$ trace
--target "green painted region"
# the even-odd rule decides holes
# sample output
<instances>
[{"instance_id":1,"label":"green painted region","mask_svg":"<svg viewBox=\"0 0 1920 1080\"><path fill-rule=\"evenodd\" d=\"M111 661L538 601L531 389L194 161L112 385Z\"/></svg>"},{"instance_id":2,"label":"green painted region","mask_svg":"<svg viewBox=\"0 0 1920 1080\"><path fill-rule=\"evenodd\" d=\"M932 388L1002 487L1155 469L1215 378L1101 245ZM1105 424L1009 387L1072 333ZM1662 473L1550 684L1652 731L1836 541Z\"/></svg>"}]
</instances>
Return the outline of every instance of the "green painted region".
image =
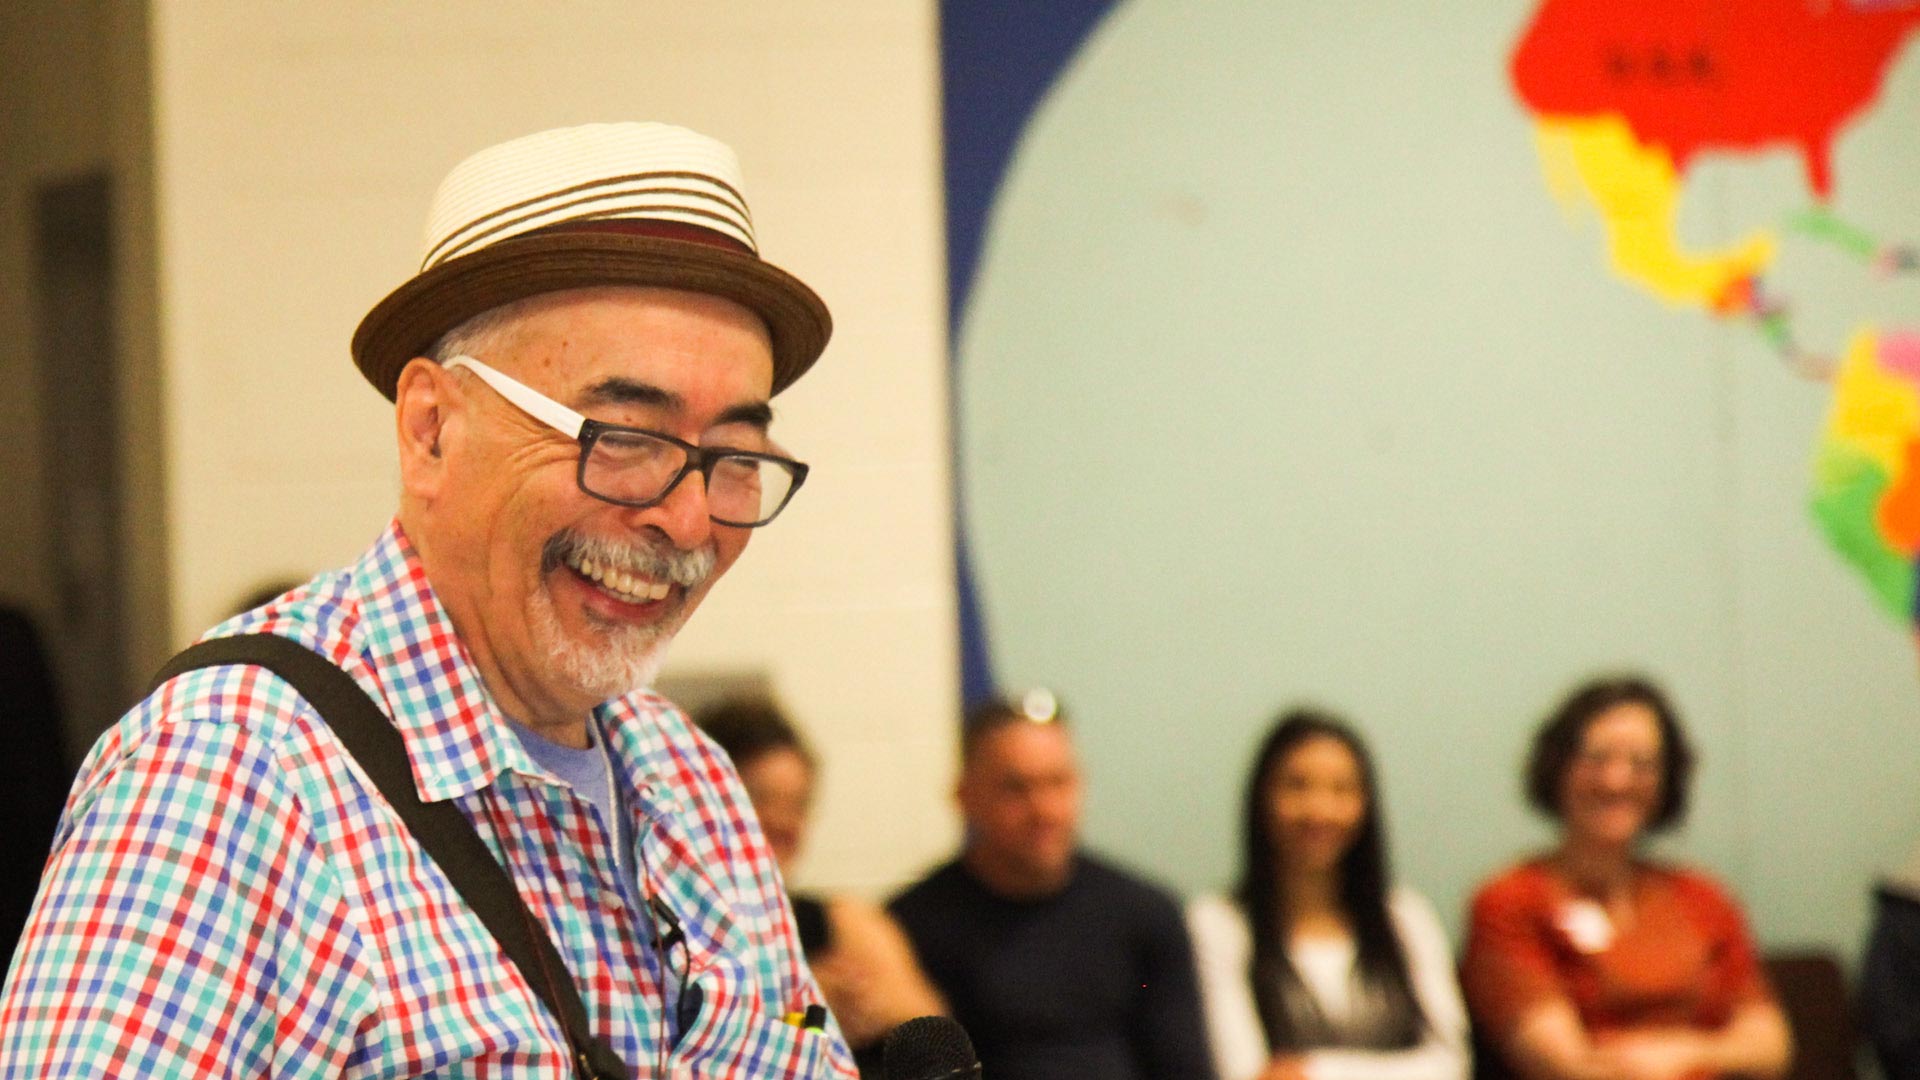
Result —
<instances>
[{"instance_id":1,"label":"green painted region","mask_svg":"<svg viewBox=\"0 0 1920 1080\"><path fill-rule=\"evenodd\" d=\"M1758 324L1759 332L1776 351L1787 352L1793 345L1790 325L1784 309L1777 309L1763 313Z\"/></svg>"},{"instance_id":2,"label":"green painted region","mask_svg":"<svg viewBox=\"0 0 1920 1080\"><path fill-rule=\"evenodd\" d=\"M1842 443L1830 441L1823 445L1815 465L1815 493L1809 507L1835 549L1865 577L1873 593L1890 614L1904 622L1912 617L1915 578L1913 561L1887 546L1877 526L1877 507L1892 478L1874 459Z\"/></svg>"},{"instance_id":3,"label":"green painted region","mask_svg":"<svg viewBox=\"0 0 1920 1080\"><path fill-rule=\"evenodd\" d=\"M1787 220L1786 227L1815 239L1829 243L1863 259L1870 259L1880 250L1880 244L1863 229L1841 220L1825 208L1812 208L1790 215Z\"/></svg>"}]
</instances>

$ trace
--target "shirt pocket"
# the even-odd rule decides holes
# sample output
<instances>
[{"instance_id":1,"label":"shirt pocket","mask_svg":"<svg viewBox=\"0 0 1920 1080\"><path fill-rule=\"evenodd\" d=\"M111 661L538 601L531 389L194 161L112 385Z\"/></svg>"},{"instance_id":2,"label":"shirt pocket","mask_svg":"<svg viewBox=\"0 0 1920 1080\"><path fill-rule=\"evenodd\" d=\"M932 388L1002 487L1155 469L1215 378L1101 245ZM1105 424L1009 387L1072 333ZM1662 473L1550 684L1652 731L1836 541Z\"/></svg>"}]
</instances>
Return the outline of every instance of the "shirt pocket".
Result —
<instances>
[{"instance_id":1,"label":"shirt pocket","mask_svg":"<svg viewBox=\"0 0 1920 1080\"><path fill-rule=\"evenodd\" d=\"M777 1002L765 996L769 988L746 979L746 968L736 958L726 957L693 976L702 998L702 1011L685 1033L674 1055L673 1077L737 1077L745 1079L828 1078L853 1075L834 1064L844 1056L836 1029L830 1024L807 1026L809 1006L820 1008L810 997Z\"/></svg>"}]
</instances>

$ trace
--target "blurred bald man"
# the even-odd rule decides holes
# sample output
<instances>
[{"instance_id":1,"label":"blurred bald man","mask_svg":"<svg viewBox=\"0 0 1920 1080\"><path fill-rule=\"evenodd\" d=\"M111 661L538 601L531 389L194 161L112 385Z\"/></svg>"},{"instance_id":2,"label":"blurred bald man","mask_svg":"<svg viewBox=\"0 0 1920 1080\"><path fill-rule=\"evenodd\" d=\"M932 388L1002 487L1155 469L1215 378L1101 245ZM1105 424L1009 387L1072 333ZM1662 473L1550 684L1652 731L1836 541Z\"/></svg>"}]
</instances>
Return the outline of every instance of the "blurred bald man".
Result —
<instances>
[{"instance_id":1,"label":"blurred bald man","mask_svg":"<svg viewBox=\"0 0 1920 1080\"><path fill-rule=\"evenodd\" d=\"M995 700L970 712L963 732L961 776L955 793L967 830L961 854L892 900L891 910L907 931L928 973L974 1040L986 1076L999 1080L1204 1080L1214 1075L1205 1035L1191 949L1179 904L1171 894L1081 850L1079 840L1084 785L1065 716L1043 690L1015 701Z\"/></svg>"}]
</instances>

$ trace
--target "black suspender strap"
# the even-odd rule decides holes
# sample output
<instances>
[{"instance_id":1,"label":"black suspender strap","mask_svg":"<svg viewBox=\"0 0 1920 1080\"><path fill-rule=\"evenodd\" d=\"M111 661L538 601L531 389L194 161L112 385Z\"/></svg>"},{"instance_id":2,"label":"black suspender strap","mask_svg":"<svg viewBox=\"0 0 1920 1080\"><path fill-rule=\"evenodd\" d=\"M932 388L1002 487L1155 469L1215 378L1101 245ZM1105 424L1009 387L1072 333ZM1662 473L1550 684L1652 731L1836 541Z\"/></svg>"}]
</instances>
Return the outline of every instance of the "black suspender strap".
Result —
<instances>
[{"instance_id":1,"label":"black suspender strap","mask_svg":"<svg viewBox=\"0 0 1920 1080\"><path fill-rule=\"evenodd\" d=\"M381 708L348 673L300 643L275 634L249 634L203 641L174 656L154 678L150 691L183 672L206 667L240 664L263 666L290 684L318 713L495 939L564 1030L578 1080L628 1080L629 1071L605 1040L592 1034L577 986L543 926L526 907L512 881L466 817L452 801L426 803L419 799L401 734Z\"/></svg>"}]
</instances>

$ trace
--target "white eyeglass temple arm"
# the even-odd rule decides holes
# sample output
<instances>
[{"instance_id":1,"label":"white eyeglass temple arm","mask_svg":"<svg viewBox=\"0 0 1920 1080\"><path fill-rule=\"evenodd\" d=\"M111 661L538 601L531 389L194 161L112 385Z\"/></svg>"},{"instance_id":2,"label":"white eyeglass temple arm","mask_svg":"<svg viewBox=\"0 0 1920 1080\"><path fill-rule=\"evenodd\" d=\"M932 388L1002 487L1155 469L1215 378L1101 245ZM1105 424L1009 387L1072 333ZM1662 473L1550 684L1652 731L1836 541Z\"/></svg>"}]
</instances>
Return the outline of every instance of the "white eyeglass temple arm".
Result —
<instances>
[{"instance_id":1,"label":"white eyeglass temple arm","mask_svg":"<svg viewBox=\"0 0 1920 1080\"><path fill-rule=\"evenodd\" d=\"M460 355L443 365L446 371L466 367L509 401L531 416L574 438L579 438L587 418L510 377L469 356Z\"/></svg>"}]
</instances>

